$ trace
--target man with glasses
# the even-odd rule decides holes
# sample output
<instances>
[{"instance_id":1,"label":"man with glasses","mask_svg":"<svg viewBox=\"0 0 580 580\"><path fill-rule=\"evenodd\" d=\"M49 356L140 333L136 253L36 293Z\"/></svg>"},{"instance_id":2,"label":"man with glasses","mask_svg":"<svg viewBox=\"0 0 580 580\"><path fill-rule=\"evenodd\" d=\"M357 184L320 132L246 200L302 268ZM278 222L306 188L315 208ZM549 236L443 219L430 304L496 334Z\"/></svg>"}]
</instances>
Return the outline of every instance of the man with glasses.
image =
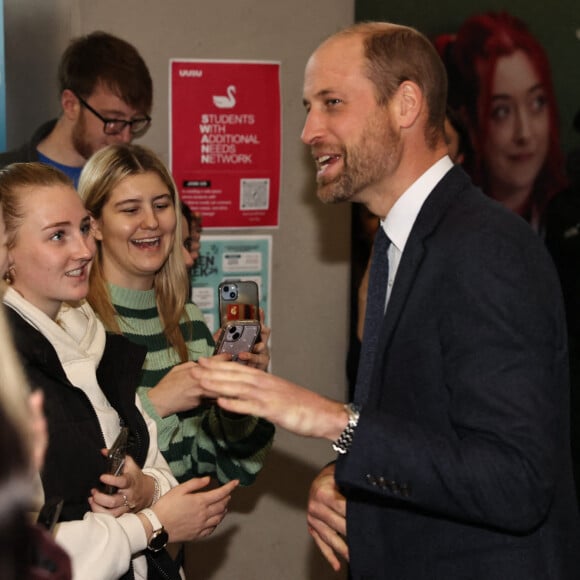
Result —
<instances>
[{"instance_id":1,"label":"man with glasses","mask_svg":"<svg viewBox=\"0 0 580 580\"><path fill-rule=\"evenodd\" d=\"M108 33L98 31L73 40L61 58L58 75L62 113L59 118L46 123L37 130L30 141L18 149L0 155L0 167L16 162L39 161L53 165L71 177L76 185L84 164L93 153L110 144L121 142L129 142L145 133L150 127L153 90L151 76L143 59L132 45Z\"/></svg>"}]
</instances>

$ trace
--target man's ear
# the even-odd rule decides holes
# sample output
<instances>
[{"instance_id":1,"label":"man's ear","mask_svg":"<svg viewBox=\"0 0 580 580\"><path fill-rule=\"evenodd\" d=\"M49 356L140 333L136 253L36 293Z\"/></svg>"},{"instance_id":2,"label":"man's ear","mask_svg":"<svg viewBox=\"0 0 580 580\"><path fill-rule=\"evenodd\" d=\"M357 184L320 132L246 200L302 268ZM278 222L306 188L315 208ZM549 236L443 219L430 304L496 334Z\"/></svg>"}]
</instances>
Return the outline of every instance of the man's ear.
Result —
<instances>
[{"instance_id":1,"label":"man's ear","mask_svg":"<svg viewBox=\"0 0 580 580\"><path fill-rule=\"evenodd\" d=\"M73 121L77 119L80 113L82 106L76 95L69 89L65 89L61 95L61 105L63 113L67 118Z\"/></svg>"},{"instance_id":2,"label":"man's ear","mask_svg":"<svg viewBox=\"0 0 580 580\"><path fill-rule=\"evenodd\" d=\"M100 221L96 219L91 215L90 217L91 231L94 237L97 241L102 241L103 238L101 228Z\"/></svg>"},{"instance_id":3,"label":"man's ear","mask_svg":"<svg viewBox=\"0 0 580 580\"><path fill-rule=\"evenodd\" d=\"M396 94L397 98L398 107L399 123L402 128L409 128L417 121L423 108L424 102L424 98L423 93L418 85L411 81L404 81L399 87Z\"/></svg>"}]
</instances>

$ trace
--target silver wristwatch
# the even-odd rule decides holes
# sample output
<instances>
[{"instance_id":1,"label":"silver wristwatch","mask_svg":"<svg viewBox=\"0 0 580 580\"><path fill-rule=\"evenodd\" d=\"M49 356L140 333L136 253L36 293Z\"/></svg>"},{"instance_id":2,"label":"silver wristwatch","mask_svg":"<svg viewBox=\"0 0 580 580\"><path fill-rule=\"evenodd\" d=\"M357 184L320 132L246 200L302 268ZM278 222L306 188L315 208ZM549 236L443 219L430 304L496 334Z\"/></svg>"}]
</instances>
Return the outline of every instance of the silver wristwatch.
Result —
<instances>
[{"instance_id":1,"label":"silver wristwatch","mask_svg":"<svg viewBox=\"0 0 580 580\"><path fill-rule=\"evenodd\" d=\"M359 420L360 414L360 406L355 403L350 403L343 406L348 415L348 422L345 428L342 432L339 437L332 445L334 451L343 455L348 452L352 443L353 436Z\"/></svg>"}]
</instances>

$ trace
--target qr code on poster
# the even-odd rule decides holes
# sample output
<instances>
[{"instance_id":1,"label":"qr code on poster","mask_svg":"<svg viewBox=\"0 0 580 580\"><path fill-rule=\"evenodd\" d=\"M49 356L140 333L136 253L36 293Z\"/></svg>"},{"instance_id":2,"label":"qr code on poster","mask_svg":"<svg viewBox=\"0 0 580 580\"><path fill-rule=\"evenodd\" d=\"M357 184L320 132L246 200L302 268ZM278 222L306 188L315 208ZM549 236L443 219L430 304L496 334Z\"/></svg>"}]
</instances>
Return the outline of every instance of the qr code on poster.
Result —
<instances>
[{"instance_id":1,"label":"qr code on poster","mask_svg":"<svg viewBox=\"0 0 580 580\"><path fill-rule=\"evenodd\" d=\"M264 210L269 208L270 179L242 179L240 189L240 210Z\"/></svg>"}]
</instances>

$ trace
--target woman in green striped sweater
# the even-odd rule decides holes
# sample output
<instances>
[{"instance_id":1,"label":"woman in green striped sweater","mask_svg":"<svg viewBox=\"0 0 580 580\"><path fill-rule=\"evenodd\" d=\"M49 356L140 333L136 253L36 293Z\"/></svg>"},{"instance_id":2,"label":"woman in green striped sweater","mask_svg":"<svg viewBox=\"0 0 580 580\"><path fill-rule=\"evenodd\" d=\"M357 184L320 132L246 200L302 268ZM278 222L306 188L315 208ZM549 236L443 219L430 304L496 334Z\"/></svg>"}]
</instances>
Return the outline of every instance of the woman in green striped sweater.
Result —
<instances>
[{"instance_id":1,"label":"woman in green striped sweater","mask_svg":"<svg viewBox=\"0 0 580 580\"><path fill-rule=\"evenodd\" d=\"M198 307L188 301L187 275L181 249L181 216L177 189L166 167L154 153L142 146L121 144L108 147L96 153L84 167L79 185L79 192L92 216L98 251L91 273L91 286L88 299L108 330L123 334L133 342L147 346L148 350L138 391L144 408L157 423L159 447L179 481L210 474L222 483L238 478L243 486L251 484L262 467L275 432L272 424L256 417L230 414L201 399L199 387L191 372L198 357L213 355L214 341ZM269 361L267 342L270 330L262 326L262 341L245 357L250 365L266 370Z\"/></svg>"}]
</instances>

